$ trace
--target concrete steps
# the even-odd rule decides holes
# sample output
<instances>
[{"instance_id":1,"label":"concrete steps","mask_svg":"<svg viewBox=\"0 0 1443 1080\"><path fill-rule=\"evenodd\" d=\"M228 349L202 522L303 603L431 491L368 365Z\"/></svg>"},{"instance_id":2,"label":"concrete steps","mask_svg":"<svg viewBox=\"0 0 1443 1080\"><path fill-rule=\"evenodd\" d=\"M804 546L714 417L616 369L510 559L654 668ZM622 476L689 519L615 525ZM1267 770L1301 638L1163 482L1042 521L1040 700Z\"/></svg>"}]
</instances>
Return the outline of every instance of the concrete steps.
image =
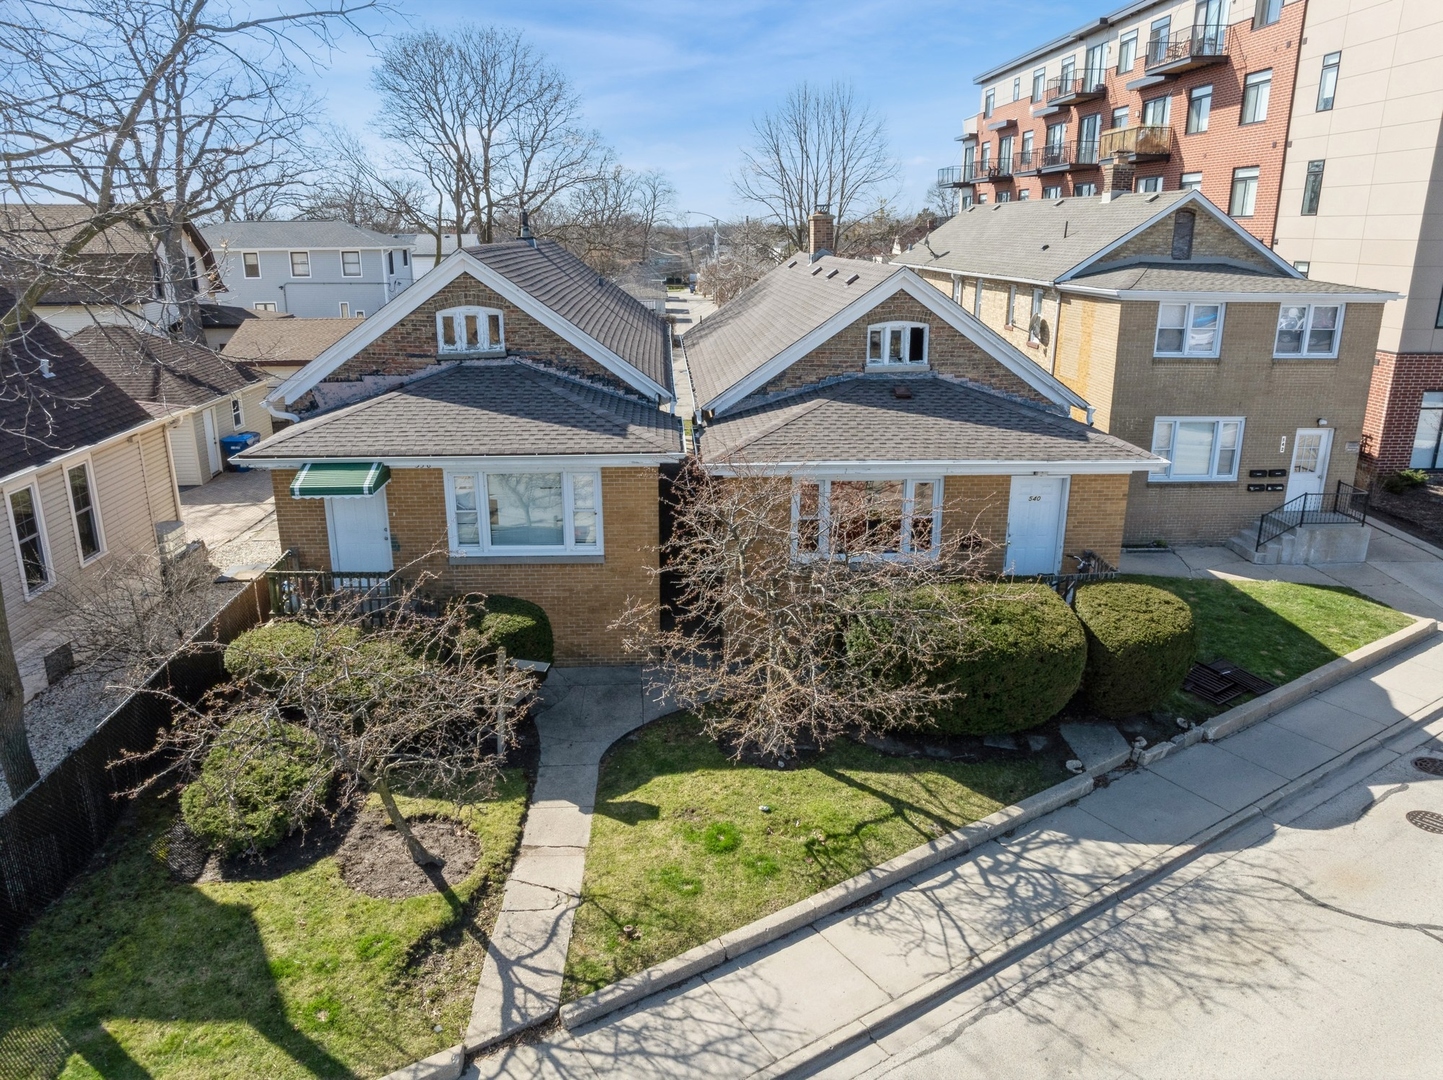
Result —
<instances>
[{"instance_id":1,"label":"concrete steps","mask_svg":"<svg viewBox=\"0 0 1443 1080\"><path fill-rule=\"evenodd\" d=\"M1261 548L1256 547L1258 531L1256 523L1249 525L1225 542L1226 547L1248 561L1260 565L1306 565L1324 563L1360 563L1365 562L1372 530L1368 527L1348 522L1301 525L1264 543Z\"/></svg>"}]
</instances>

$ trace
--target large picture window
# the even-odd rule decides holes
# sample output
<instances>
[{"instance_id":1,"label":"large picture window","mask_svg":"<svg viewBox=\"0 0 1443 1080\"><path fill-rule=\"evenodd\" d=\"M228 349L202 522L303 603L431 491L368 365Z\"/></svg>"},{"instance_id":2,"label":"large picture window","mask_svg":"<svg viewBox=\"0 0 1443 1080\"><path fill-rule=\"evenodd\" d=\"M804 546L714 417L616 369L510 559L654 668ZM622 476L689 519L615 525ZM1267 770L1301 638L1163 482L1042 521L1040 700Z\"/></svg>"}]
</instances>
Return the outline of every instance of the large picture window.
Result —
<instances>
[{"instance_id":1,"label":"large picture window","mask_svg":"<svg viewBox=\"0 0 1443 1080\"><path fill-rule=\"evenodd\" d=\"M437 348L440 353L505 352L503 315L499 310L477 307L456 307L437 312Z\"/></svg>"},{"instance_id":2,"label":"large picture window","mask_svg":"<svg viewBox=\"0 0 1443 1080\"><path fill-rule=\"evenodd\" d=\"M799 480L794 491L792 542L794 555L805 558L823 557L844 558L883 557L936 554L940 547L942 488L941 479L823 480Z\"/></svg>"},{"instance_id":3,"label":"large picture window","mask_svg":"<svg viewBox=\"0 0 1443 1080\"><path fill-rule=\"evenodd\" d=\"M52 583L52 573L36 487L32 485L10 491L7 500L13 537L27 597L37 594Z\"/></svg>"},{"instance_id":4,"label":"large picture window","mask_svg":"<svg viewBox=\"0 0 1443 1080\"><path fill-rule=\"evenodd\" d=\"M1280 306L1274 356L1279 357L1318 357L1331 358L1336 356L1343 315L1343 305L1292 305L1284 304Z\"/></svg>"},{"instance_id":5,"label":"large picture window","mask_svg":"<svg viewBox=\"0 0 1443 1080\"><path fill-rule=\"evenodd\" d=\"M1443 467L1443 391L1424 391L1422 398L1410 461L1410 468L1431 470Z\"/></svg>"},{"instance_id":6,"label":"large picture window","mask_svg":"<svg viewBox=\"0 0 1443 1080\"><path fill-rule=\"evenodd\" d=\"M1155 348L1155 356L1181 356L1216 357L1219 351L1223 306L1219 304L1160 303Z\"/></svg>"},{"instance_id":7,"label":"large picture window","mask_svg":"<svg viewBox=\"0 0 1443 1080\"><path fill-rule=\"evenodd\" d=\"M447 475L450 545L454 553L470 555L537 555L600 554L602 550L600 478L597 472L560 470L531 472L455 472Z\"/></svg>"},{"instance_id":8,"label":"large picture window","mask_svg":"<svg viewBox=\"0 0 1443 1080\"><path fill-rule=\"evenodd\" d=\"M926 365L927 361L928 328L925 324L909 323L890 323L868 326L866 366Z\"/></svg>"},{"instance_id":9,"label":"large picture window","mask_svg":"<svg viewBox=\"0 0 1443 1080\"><path fill-rule=\"evenodd\" d=\"M1244 421L1241 417L1220 418L1202 417L1158 417L1155 422L1152 452L1170 461L1166 472L1149 474L1149 482L1186 481L1236 481Z\"/></svg>"},{"instance_id":10,"label":"large picture window","mask_svg":"<svg viewBox=\"0 0 1443 1080\"><path fill-rule=\"evenodd\" d=\"M87 562L103 553L103 541L94 492L93 481L88 461L68 467L66 471L68 489L75 532L82 563Z\"/></svg>"}]
</instances>

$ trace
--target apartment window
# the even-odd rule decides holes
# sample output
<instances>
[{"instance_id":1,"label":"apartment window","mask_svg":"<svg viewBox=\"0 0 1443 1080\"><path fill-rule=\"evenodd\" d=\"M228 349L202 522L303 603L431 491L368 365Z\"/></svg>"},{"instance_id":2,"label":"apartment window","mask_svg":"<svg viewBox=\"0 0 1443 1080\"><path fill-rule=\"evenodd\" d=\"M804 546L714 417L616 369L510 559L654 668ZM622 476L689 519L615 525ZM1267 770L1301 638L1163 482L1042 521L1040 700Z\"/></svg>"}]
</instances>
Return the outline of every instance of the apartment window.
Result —
<instances>
[{"instance_id":1,"label":"apartment window","mask_svg":"<svg viewBox=\"0 0 1443 1080\"><path fill-rule=\"evenodd\" d=\"M1032 292L1028 340L1031 344L1041 344L1043 303L1044 289L1035 287Z\"/></svg>"},{"instance_id":2,"label":"apartment window","mask_svg":"<svg viewBox=\"0 0 1443 1080\"><path fill-rule=\"evenodd\" d=\"M1015 102L1019 100L1021 95L1021 77L1014 77L1012 89L1012 101Z\"/></svg>"},{"instance_id":3,"label":"apartment window","mask_svg":"<svg viewBox=\"0 0 1443 1080\"><path fill-rule=\"evenodd\" d=\"M1009 288L1006 312L1006 322L1007 326L1011 327L1016 325L1015 311L1016 311L1016 296L1017 290L1015 285L1011 285Z\"/></svg>"},{"instance_id":4,"label":"apartment window","mask_svg":"<svg viewBox=\"0 0 1443 1080\"><path fill-rule=\"evenodd\" d=\"M1043 101L1045 94L1046 68L1035 69L1032 78L1032 88L1031 99L1033 103L1039 103Z\"/></svg>"},{"instance_id":5,"label":"apartment window","mask_svg":"<svg viewBox=\"0 0 1443 1080\"><path fill-rule=\"evenodd\" d=\"M1141 124L1148 126L1168 126L1170 117L1170 97L1163 96L1144 101L1141 116Z\"/></svg>"},{"instance_id":6,"label":"apartment window","mask_svg":"<svg viewBox=\"0 0 1443 1080\"><path fill-rule=\"evenodd\" d=\"M1187 481L1199 482L1236 480L1244 417L1160 417L1155 420L1152 450L1154 454L1168 459L1170 463L1164 472L1149 474L1150 482Z\"/></svg>"},{"instance_id":7,"label":"apartment window","mask_svg":"<svg viewBox=\"0 0 1443 1080\"><path fill-rule=\"evenodd\" d=\"M1185 303L1160 303L1155 345L1155 356L1214 357L1218 355L1223 308L1221 304Z\"/></svg>"},{"instance_id":8,"label":"apartment window","mask_svg":"<svg viewBox=\"0 0 1443 1080\"><path fill-rule=\"evenodd\" d=\"M1107 52L1108 46L1106 42L1087 48L1084 63L1084 88L1090 90L1104 85L1105 77L1104 73L1107 66Z\"/></svg>"},{"instance_id":9,"label":"apartment window","mask_svg":"<svg viewBox=\"0 0 1443 1080\"><path fill-rule=\"evenodd\" d=\"M999 141L998 164L1000 170L1005 174L1010 174L1012 170L1014 140L1011 135L1002 137Z\"/></svg>"},{"instance_id":10,"label":"apartment window","mask_svg":"<svg viewBox=\"0 0 1443 1080\"><path fill-rule=\"evenodd\" d=\"M359 309L354 312L354 317L358 319L364 319L366 314L365 310Z\"/></svg>"},{"instance_id":11,"label":"apartment window","mask_svg":"<svg viewBox=\"0 0 1443 1080\"><path fill-rule=\"evenodd\" d=\"M67 484L75 533L82 564L87 562L103 553L103 540L97 508L95 504L90 466L88 461L70 467L66 470Z\"/></svg>"},{"instance_id":12,"label":"apartment window","mask_svg":"<svg viewBox=\"0 0 1443 1080\"><path fill-rule=\"evenodd\" d=\"M1194 88L1189 92L1188 112L1186 126L1186 134L1192 134L1207 132L1213 93L1213 86L1207 85Z\"/></svg>"},{"instance_id":13,"label":"apartment window","mask_svg":"<svg viewBox=\"0 0 1443 1080\"><path fill-rule=\"evenodd\" d=\"M342 301L344 302L339 302L339 316L342 318L350 318L351 314L350 309L350 303Z\"/></svg>"},{"instance_id":14,"label":"apartment window","mask_svg":"<svg viewBox=\"0 0 1443 1080\"><path fill-rule=\"evenodd\" d=\"M1047 185L1042 188L1042 196L1043 200L1056 199L1062 198L1062 189L1061 185Z\"/></svg>"},{"instance_id":15,"label":"apartment window","mask_svg":"<svg viewBox=\"0 0 1443 1080\"><path fill-rule=\"evenodd\" d=\"M233 397L230 402L232 418L233 429L237 431L243 430L245 425L244 420L244 414L242 401L240 397Z\"/></svg>"},{"instance_id":16,"label":"apartment window","mask_svg":"<svg viewBox=\"0 0 1443 1080\"><path fill-rule=\"evenodd\" d=\"M1304 278L1308 277L1310 270L1310 261L1304 260L1298 260L1293 263L1294 269L1298 271ZM1443 326L1443 323L1438 324Z\"/></svg>"},{"instance_id":17,"label":"apartment window","mask_svg":"<svg viewBox=\"0 0 1443 1080\"><path fill-rule=\"evenodd\" d=\"M1300 213L1304 216L1316 216L1318 212L1322 189L1325 161L1321 160L1308 161L1305 179L1301 209Z\"/></svg>"},{"instance_id":18,"label":"apartment window","mask_svg":"<svg viewBox=\"0 0 1443 1080\"><path fill-rule=\"evenodd\" d=\"M1138 178L1136 182L1136 190L1139 192L1161 192L1163 189L1163 178L1159 176Z\"/></svg>"},{"instance_id":19,"label":"apartment window","mask_svg":"<svg viewBox=\"0 0 1443 1080\"><path fill-rule=\"evenodd\" d=\"M976 201L978 205L982 205L988 203L988 198L987 193L983 192L977 194Z\"/></svg>"},{"instance_id":20,"label":"apartment window","mask_svg":"<svg viewBox=\"0 0 1443 1080\"><path fill-rule=\"evenodd\" d=\"M874 324L868 327L868 348L866 362L868 366L924 365L927 361L928 328L925 324L903 323Z\"/></svg>"},{"instance_id":21,"label":"apartment window","mask_svg":"<svg viewBox=\"0 0 1443 1080\"><path fill-rule=\"evenodd\" d=\"M1185 173L1181 175L1179 184L1180 190L1201 190L1203 174L1200 172L1193 172L1191 173Z\"/></svg>"},{"instance_id":22,"label":"apartment window","mask_svg":"<svg viewBox=\"0 0 1443 1080\"><path fill-rule=\"evenodd\" d=\"M1443 467L1443 436L1443 391L1424 391L1422 400L1409 467L1415 469L1435 469Z\"/></svg>"},{"instance_id":23,"label":"apartment window","mask_svg":"<svg viewBox=\"0 0 1443 1080\"><path fill-rule=\"evenodd\" d=\"M1004 203L1012 201L1012 192L1005 190L998 192L997 201L1000 203Z\"/></svg>"},{"instance_id":24,"label":"apartment window","mask_svg":"<svg viewBox=\"0 0 1443 1080\"><path fill-rule=\"evenodd\" d=\"M248 279L259 279L261 275L258 252L244 252L242 255L244 277Z\"/></svg>"},{"instance_id":25,"label":"apartment window","mask_svg":"<svg viewBox=\"0 0 1443 1080\"><path fill-rule=\"evenodd\" d=\"M1129 108L1125 106L1112 109L1110 124L1113 129L1122 128L1128 126L1129 116Z\"/></svg>"},{"instance_id":26,"label":"apartment window","mask_svg":"<svg viewBox=\"0 0 1443 1080\"><path fill-rule=\"evenodd\" d=\"M990 163L991 143L981 143L978 160L979 174L984 175L989 171Z\"/></svg>"},{"instance_id":27,"label":"apartment window","mask_svg":"<svg viewBox=\"0 0 1443 1080\"><path fill-rule=\"evenodd\" d=\"M1341 52L1334 52L1324 56L1317 101L1316 111L1329 111L1333 109L1335 97L1341 57Z\"/></svg>"},{"instance_id":28,"label":"apartment window","mask_svg":"<svg viewBox=\"0 0 1443 1080\"><path fill-rule=\"evenodd\" d=\"M253 310L258 311L276 312L277 308L276 302L255 302L253 305Z\"/></svg>"},{"instance_id":29,"label":"apartment window","mask_svg":"<svg viewBox=\"0 0 1443 1080\"><path fill-rule=\"evenodd\" d=\"M361 257L359 251L341 251L342 273L346 277L358 277L362 275Z\"/></svg>"},{"instance_id":30,"label":"apartment window","mask_svg":"<svg viewBox=\"0 0 1443 1080\"><path fill-rule=\"evenodd\" d=\"M1077 197L1090 197L1098 194L1096 182L1084 182L1074 184L1074 195Z\"/></svg>"},{"instance_id":31,"label":"apartment window","mask_svg":"<svg viewBox=\"0 0 1443 1080\"><path fill-rule=\"evenodd\" d=\"M1257 29L1277 23L1280 19L1283 0L1256 0L1253 28Z\"/></svg>"},{"instance_id":32,"label":"apartment window","mask_svg":"<svg viewBox=\"0 0 1443 1080\"><path fill-rule=\"evenodd\" d=\"M1280 308L1275 345L1274 357L1314 357L1331 358L1336 356L1343 315L1343 305L1294 305L1282 304Z\"/></svg>"},{"instance_id":33,"label":"apartment window","mask_svg":"<svg viewBox=\"0 0 1443 1080\"><path fill-rule=\"evenodd\" d=\"M1022 133L1020 162L1019 166L1022 171L1034 168L1036 160L1034 156L1035 133L1032 129Z\"/></svg>"},{"instance_id":34,"label":"apartment window","mask_svg":"<svg viewBox=\"0 0 1443 1080\"><path fill-rule=\"evenodd\" d=\"M409 254L406 249L402 249L401 253L402 259L402 266L405 267L409 266Z\"/></svg>"},{"instance_id":35,"label":"apartment window","mask_svg":"<svg viewBox=\"0 0 1443 1080\"><path fill-rule=\"evenodd\" d=\"M505 350L502 314L494 309L475 307L458 307L437 312L437 331L438 353L456 353Z\"/></svg>"},{"instance_id":36,"label":"apartment window","mask_svg":"<svg viewBox=\"0 0 1443 1080\"><path fill-rule=\"evenodd\" d=\"M1079 122L1076 161L1080 163L1096 164L1098 160L1101 123L1101 114L1092 114L1081 118Z\"/></svg>"},{"instance_id":37,"label":"apartment window","mask_svg":"<svg viewBox=\"0 0 1443 1080\"><path fill-rule=\"evenodd\" d=\"M1119 53L1117 69L1119 74L1125 74L1131 71L1136 60L1138 34L1135 30L1121 36L1119 43Z\"/></svg>"},{"instance_id":38,"label":"apartment window","mask_svg":"<svg viewBox=\"0 0 1443 1080\"><path fill-rule=\"evenodd\" d=\"M309 255L309 251L292 251L290 255L291 276L298 278L307 278L311 276Z\"/></svg>"},{"instance_id":39,"label":"apartment window","mask_svg":"<svg viewBox=\"0 0 1443 1080\"><path fill-rule=\"evenodd\" d=\"M1243 125L1264 122L1267 118L1272 77L1272 70L1268 69L1245 76L1243 98L1239 124Z\"/></svg>"},{"instance_id":40,"label":"apartment window","mask_svg":"<svg viewBox=\"0 0 1443 1080\"><path fill-rule=\"evenodd\" d=\"M995 103L995 90L990 89L986 91L984 99L984 117L990 119L993 115Z\"/></svg>"},{"instance_id":41,"label":"apartment window","mask_svg":"<svg viewBox=\"0 0 1443 1080\"><path fill-rule=\"evenodd\" d=\"M448 474L450 546L458 554L601 554L602 544L599 472L566 470L546 472L457 472Z\"/></svg>"},{"instance_id":42,"label":"apartment window","mask_svg":"<svg viewBox=\"0 0 1443 1080\"><path fill-rule=\"evenodd\" d=\"M1251 217L1254 213L1260 171L1259 167L1244 167L1234 169L1229 206L1229 215L1235 217Z\"/></svg>"},{"instance_id":43,"label":"apartment window","mask_svg":"<svg viewBox=\"0 0 1443 1080\"><path fill-rule=\"evenodd\" d=\"M1071 91L1072 87L1071 85L1075 77L1075 57L1068 57L1062 61L1060 71L1060 80L1059 84L1062 92L1066 93Z\"/></svg>"},{"instance_id":44,"label":"apartment window","mask_svg":"<svg viewBox=\"0 0 1443 1080\"><path fill-rule=\"evenodd\" d=\"M983 280L979 278L975 283L973 302L973 316L979 319L981 318L984 287ZM1443 310L1443 304L1440 304L1440 310Z\"/></svg>"},{"instance_id":45,"label":"apartment window","mask_svg":"<svg viewBox=\"0 0 1443 1080\"><path fill-rule=\"evenodd\" d=\"M798 557L831 557L839 559L936 553L940 547L942 483L938 478L859 481L826 479L797 481L793 496L792 551Z\"/></svg>"},{"instance_id":46,"label":"apartment window","mask_svg":"<svg viewBox=\"0 0 1443 1080\"><path fill-rule=\"evenodd\" d=\"M393 275L395 272L395 251L387 251L386 255L387 261L387 271L388 275Z\"/></svg>"},{"instance_id":47,"label":"apartment window","mask_svg":"<svg viewBox=\"0 0 1443 1080\"><path fill-rule=\"evenodd\" d=\"M1030 201L1030 192L1027 188L1023 188L1017 192L1018 201Z\"/></svg>"},{"instance_id":48,"label":"apartment window","mask_svg":"<svg viewBox=\"0 0 1443 1080\"><path fill-rule=\"evenodd\" d=\"M34 484L9 492L8 499L12 531L27 597L37 594L51 583L49 556L40 513L37 489Z\"/></svg>"},{"instance_id":49,"label":"apartment window","mask_svg":"<svg viewBox=\"0 0 1443 1080\"><path fill-rule=\"evenodd\" d=\"M1164 17L1151 23L1149 31L1147 63L1152 64L1158 63L1165 57L1170 38L1170 17Z\"/></svg>"}]
</instances>

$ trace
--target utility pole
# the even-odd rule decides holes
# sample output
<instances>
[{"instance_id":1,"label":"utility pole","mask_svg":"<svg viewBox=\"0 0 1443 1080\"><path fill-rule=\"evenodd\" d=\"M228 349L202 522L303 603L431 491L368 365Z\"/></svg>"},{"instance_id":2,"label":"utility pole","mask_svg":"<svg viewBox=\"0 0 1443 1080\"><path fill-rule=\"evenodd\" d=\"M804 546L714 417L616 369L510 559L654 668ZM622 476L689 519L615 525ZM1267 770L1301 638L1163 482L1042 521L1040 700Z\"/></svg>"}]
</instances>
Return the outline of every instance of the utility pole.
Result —
<instances>
[{"instance_id":1,"label":"utility pole","mask_svg":"<svg viewBox=\"0 0 1443 1080\"><path fill-rule=\"evenodd\" d=\"M719 262L719 218L703 212L689 211L682 212L687 215L695 214L712 220L714 225L713 232L712 259L714 263Z\"/></svg>"}]
</instances>

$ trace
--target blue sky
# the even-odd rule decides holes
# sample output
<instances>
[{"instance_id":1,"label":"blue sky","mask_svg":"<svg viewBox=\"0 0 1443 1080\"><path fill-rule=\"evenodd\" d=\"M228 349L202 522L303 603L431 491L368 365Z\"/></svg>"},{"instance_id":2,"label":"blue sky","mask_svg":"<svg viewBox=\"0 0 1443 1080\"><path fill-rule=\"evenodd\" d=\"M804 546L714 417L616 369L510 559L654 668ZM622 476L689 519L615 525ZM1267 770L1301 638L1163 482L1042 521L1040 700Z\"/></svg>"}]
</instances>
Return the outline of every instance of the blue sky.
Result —
<instances>
[{"instance_id":1,"label":"blue sky","mask_svg":"<svg viewBox=\"0 0 1443 1080\"><path fill-rule=\"evenodd\" d=\"M897 194L903 205L920 206L937 167L956 163L962 118L979 107L975 73L1094 17L1113 6L1100 0L995 0L985 5L957 0L685 0L607 0L595 2L556 0L398 0L401 17L371 24L381 34L428 25L445 27L468 19L518 27L568 75L582 96L588 123L599 130L628 167L665 169L679 191L679 208L730 217L749 209L733 197L730 183L753 116L769 108L796 81L850 80L887 120L894 153L902 169ZM347 42L315 82L333 119L362 130L376 105L367 81L374 49L358 37Z\"/></svg>"}]
</instances>

